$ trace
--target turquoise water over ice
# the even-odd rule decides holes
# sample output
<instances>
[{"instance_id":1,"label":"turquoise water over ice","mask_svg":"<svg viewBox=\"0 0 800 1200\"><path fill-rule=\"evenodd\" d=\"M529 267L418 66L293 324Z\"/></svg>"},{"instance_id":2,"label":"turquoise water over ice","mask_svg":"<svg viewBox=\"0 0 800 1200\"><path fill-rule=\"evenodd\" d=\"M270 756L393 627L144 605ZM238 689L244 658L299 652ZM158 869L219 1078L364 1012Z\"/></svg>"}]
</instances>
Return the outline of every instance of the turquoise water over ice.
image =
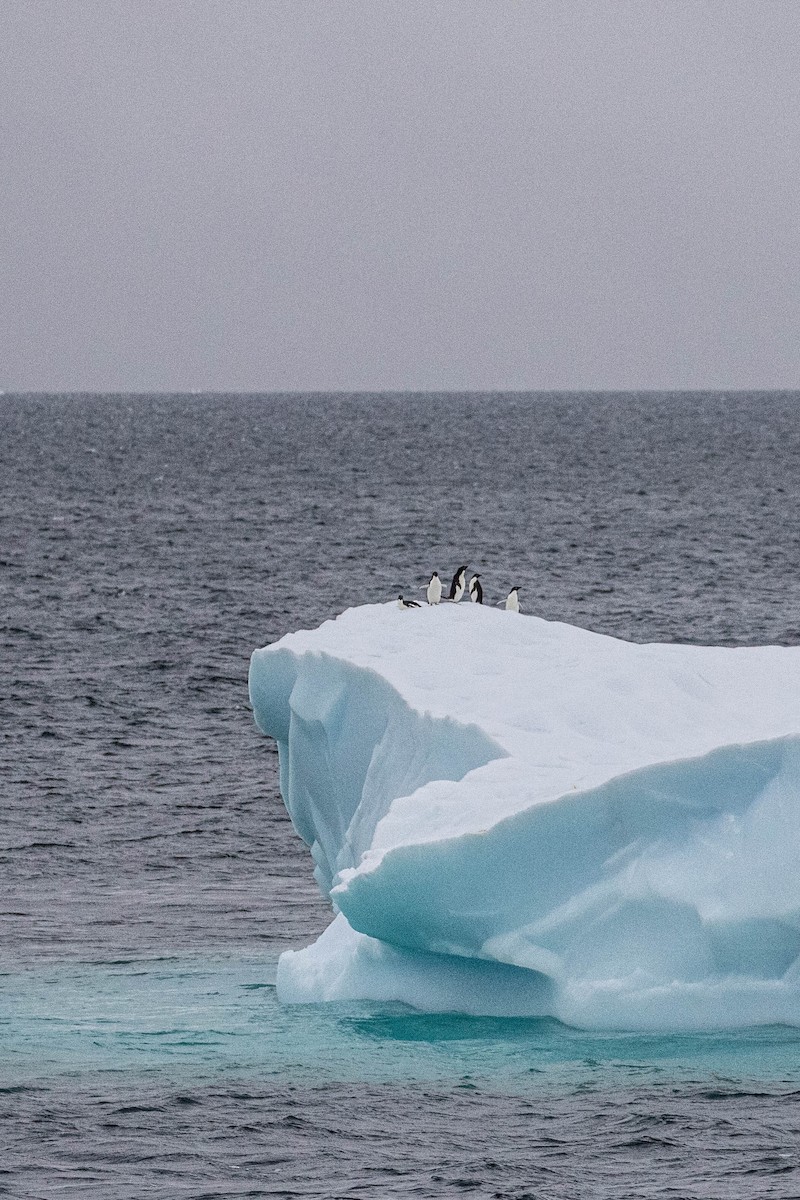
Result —
<instances>
[{"instance_id":1,"label":"turquoise water over ice","mask_svg":"<svg viewBox=\"0 0 800 1200\"><path fill-rule=\"evenodd\" d=\"M607 1033L586 1033L550 1020L476 1018L455 1014L424 1014L400 1005L363 1004L279 1006L274 994L275 956L246 959L186 957L99 964L50 964L5 975L0 980L0 1078L20 1085L65 1076L86 1081L107 1073L150 1078L160 1074L197 1081L232 1075L252 1080L289 1079L297 1083L476 1082L495 1091L561 1090L595 1086L611 1089L645 1084L762 1085L780 1088L800 1087L800 1029L773 1027L690 1035Z\"/></svg>"}]
</instances>

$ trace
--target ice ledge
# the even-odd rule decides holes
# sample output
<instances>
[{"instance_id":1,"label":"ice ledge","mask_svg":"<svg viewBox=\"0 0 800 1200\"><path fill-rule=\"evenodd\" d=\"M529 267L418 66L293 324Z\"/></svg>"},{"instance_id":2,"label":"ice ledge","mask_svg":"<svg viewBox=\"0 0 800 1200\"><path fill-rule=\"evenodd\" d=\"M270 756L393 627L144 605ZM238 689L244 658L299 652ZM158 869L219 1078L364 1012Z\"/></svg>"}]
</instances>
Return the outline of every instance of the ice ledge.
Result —
<instances>
[{"instance_id":1,"label":"ice ledge","mask_svg":"<svg viewBox=\"0 0 800 1200\"><path fill-rule=\"evenodd\" d=\"M403 999L420 1007L524 1015L552 1014L585 1025L676 1028L798 1019L800 1012L800 650L773 647L740 649L633 645L562 625L465 605L401 613L394 605L353 609L315 631L295 634L252 656L251 692L258 725L279 740L283 797L301 836L312 846L319 882L341 914L314 947L281 958L278 992L285 1001L366 998Z\"/></svg>"}]
</instances>

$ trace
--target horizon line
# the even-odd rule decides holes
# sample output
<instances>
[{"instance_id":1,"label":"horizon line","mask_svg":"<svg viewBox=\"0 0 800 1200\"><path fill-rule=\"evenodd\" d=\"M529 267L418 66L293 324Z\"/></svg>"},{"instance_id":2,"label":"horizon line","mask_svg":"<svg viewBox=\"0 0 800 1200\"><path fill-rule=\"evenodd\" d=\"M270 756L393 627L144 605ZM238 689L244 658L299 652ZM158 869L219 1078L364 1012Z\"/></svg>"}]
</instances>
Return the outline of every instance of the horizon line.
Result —
<instances>
[{"instance_id":1,"label":"horizon line","mask_svg":"<svg viewBox=\"0 0 800 1200\"><path fill-rule=\"evenodd\" d=\"M574 395L593 396L624 395L716 395L720 394L743 395L780 395L800 393L800 385L789 387L694 387L542 388L422 388L400 389L394 388L320 389L314 388L292 389L164 389L148 390L132 389L0 389L0 398L32 398L53 396L74 397L110 398L165 397L238 397L399 396L549 396Z\"/></svg>"}]
</instances>

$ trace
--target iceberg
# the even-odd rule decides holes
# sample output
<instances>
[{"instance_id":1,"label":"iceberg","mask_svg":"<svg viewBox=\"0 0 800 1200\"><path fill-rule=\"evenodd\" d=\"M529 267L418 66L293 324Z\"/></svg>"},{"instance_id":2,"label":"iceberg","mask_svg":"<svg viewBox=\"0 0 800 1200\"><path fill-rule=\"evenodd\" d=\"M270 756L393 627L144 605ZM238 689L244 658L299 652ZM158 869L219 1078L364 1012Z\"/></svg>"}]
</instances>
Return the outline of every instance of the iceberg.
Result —
<instances>
[{"instance_id":1,"label":"iceberg","mask_svg":"<svg viewBox=\"0 0 800 1200\"><path fill-rule=\"evenodd\" d=\"M293 633L252 655L249 689L257 726L279 743L281 793L297 832L310 847L319 886L331 901L335 919L313 945L280 956L277 981L279 999L287 1003L366 999L404 1002L424 1010L512 1016L551 1016L582 1028L703 1029L771 1023L800 1024L800 647L729 648L630 643L560 623L476 605L446 604L403 612L393 603L352 608L315 630Z\"/></svg>"}]
</instances>

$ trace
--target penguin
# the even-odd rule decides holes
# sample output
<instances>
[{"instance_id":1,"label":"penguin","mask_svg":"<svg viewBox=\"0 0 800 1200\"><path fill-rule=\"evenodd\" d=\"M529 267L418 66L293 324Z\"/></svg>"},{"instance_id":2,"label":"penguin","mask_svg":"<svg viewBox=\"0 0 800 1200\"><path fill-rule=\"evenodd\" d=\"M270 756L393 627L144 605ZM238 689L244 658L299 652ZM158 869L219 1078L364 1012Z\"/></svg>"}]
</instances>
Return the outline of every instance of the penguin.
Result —
<instances>
[{"instance_id":1,"label":"penguin","mask_svg":"<svg viewBox=\"0 0 800 1200\"><path fill-rule=\"evenodd\" d=\"M434 571L427 586L426 593L429 605L436 605L440 603L442 592L442 584L437 572Z\"/></svg>"},{"instance_id":2,"label":"penguin","mask_svg":"<svg viewBox=\"0 0 800 1200\"><path fill-rule=\"evenodd\" d=\"M454 602L459 602L465 591L467 564L458 569L453 578L448 599Z\"/></svg>"},{"instance_id":3,"label":"penguin","mask_svg":"<svg viewBox=\"0 0 800 1200\"><path fill-rule=\"evenodd\" d=\"M417 608L422 607L419 603L413 600L406 600L401 593L397 600L398 607L402 610Z\"/></svg>"},{"instance_id":4,"label":"penguin","mask_svg":"<svg viewBox=\"0 0 800 1200\"><path fill-rule=\"evenodd\" d=\"M505 603L505 610L520 613L519 597L518 594L521 588L517 585L512 588L507 597Z\"/></svg>"},{"instance_id":5,"label":"penguin","mask_svg":"<svg viewBox=\"0 0 800 1200\"><path fill-rule=\"evenodd\" d=\"M469 592L470 600L474 603L483 604L483 591L482 586L479 581L480 579L480 574L476 574L469 580Z\"/></svg>"}]
</instances>

